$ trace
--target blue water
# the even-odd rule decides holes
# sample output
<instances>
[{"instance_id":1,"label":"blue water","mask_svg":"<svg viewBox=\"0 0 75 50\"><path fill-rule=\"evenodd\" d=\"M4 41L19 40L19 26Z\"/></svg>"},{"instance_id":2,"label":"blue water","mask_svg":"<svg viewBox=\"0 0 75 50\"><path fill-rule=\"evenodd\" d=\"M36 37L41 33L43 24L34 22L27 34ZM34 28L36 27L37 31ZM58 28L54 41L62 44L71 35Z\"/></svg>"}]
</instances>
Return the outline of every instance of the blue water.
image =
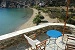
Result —
<instances>
[{"instance_id":1,"label":"blue water","mask_svg":"<svg viewBox=\"0 0 75 50\"><path fill-rule=\"evenodd\" d=\"M17 8L8 9L4 8L0 8L0 35L1 35L13 32L14 31L19 27L26 22L27 22L27 21L31 16L33 11L31 9L25 8L26 9L21 8L17 9Z\"/></svg>"}]
</instances>

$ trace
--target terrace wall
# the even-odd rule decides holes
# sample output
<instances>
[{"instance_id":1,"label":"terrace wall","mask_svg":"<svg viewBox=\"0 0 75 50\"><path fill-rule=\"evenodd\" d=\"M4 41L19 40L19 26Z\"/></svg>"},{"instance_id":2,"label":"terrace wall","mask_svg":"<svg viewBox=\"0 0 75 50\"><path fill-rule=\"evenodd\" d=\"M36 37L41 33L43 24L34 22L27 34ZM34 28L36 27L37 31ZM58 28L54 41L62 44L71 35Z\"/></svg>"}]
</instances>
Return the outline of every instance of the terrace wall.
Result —
<instances>
[{"instance_id":1,"label":"terrace wall","mask_svg":"<svg viewBox=\"0 0 75 50\"><path fill-rule=\"evenodd\" d=\"M63 30L63 25L65 24L59 23L46 23L44 24L43 24L36 26L25 29L18 31L14 32L4 35L0 36L0 49L2 49L6 48L10 46L16 45L22 42L25 42L26 40L23 35L23 34L27 34L25 35L30 36L32 34L36 33L37 35L45 33L49 30L53 30L54 29L62 32ZM70 29L75 29L75 26L73 25L67 24L67 26L65 30L65 34L72 34L72 30Z\"/></svg>"}]
</instances>

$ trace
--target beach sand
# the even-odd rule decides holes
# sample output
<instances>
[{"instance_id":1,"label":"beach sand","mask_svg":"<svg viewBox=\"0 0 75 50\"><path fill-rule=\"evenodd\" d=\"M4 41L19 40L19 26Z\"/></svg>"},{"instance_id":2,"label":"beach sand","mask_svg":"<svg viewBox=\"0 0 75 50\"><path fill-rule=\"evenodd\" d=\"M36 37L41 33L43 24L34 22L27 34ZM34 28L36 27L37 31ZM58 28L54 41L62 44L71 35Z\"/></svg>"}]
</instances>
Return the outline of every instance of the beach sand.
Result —
<instances>
[{"instance_id":1,"label":"beach sand","mask_svg":"<svg viewBox=\"0 0 75 50\"><path fill-rule=\"evenodd\" d=\"M38 13L38 10L37 10L33 8L30 8L33 10L33 14L29 20L17 29L17 30L21 30L27 28L34 26L36 25L34 23L33 25L33 20ZM51 22L49 23L57 22L57 19L54 19L50 18L48 14L43 12L40 13L45 17L43 21L45 20L46 21ZM42 24L41 22L40 24Z\"/></svg>"},{"instance_id":2,"label":"beach sand","mask_svg":"<svg viewBox=\"0 0 75 50\"><path fill-rule=\"evenodd\" d=\"M33 14L29 20L17 29L17 30L21 30L27 28L34 26L36 24L33 24L33 20L38 13L38 10L37 10L33 8L30 8L33 10Z\"/></svg>"}]
</instances>

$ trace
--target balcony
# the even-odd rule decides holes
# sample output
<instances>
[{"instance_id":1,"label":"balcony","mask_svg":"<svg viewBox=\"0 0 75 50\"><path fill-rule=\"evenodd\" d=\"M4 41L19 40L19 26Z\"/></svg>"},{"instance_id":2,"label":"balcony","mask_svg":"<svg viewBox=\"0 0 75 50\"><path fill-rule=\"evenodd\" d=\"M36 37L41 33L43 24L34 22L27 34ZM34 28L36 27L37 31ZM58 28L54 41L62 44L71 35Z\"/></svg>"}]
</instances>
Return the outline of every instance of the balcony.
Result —
<instances>
[{"instance_id":1,"label":"balcony","mask_svg":"<svg viewBox=\"0 0 75 50\"><path fill-rule=\"evenodd\" d=\"M14 32L4 35L0 36L0 47L1 45L0 49L3 50L1 49L12 50L23 50L31 48L31 45L27 43L27 41L24 36L24 34L28 37L34 40L33 38L34 37L30 35L36 34L36 39L41 42L45 40L49 40L49 38L46 34L47 31L50 30L57 30L61 32L63 31L63 25L65 24L59 23L46 23L36 26L32 27L22 30ZM75 26L73 25L67 24L65 31L65 35L75 35L74 29L75 31ZM58 50L62 50L61 47L56 47L58 46L54 44L52 44L48 46L50 50L51 49L55 49L56 48L57 49L58 48ZM61 38L62 37L58 38L60 41ZM53 43L53 41L50 42ZM55 48L53 47L56 46ZM58 40L57 42L59 42ZM48 44L48 41L47 42Z\"/></svg>"}]
</instances>

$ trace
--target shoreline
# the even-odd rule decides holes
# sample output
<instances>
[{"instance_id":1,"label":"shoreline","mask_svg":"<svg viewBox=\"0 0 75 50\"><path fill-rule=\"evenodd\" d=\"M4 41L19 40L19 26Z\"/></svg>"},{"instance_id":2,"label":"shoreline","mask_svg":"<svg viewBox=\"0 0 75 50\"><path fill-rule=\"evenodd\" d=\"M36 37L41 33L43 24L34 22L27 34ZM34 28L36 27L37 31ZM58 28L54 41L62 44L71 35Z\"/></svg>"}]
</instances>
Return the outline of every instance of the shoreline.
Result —
<instances>
[{"instance_id":1,"label":"shoreline","mask_svg":"<svg viewBox=\"0 0 75 50\"><path fill-rule=\"evenodd\" d=\"M38 10L34 8L29 8L33 10L33 13L29 20L25 23L19 27L14 31L16 31L28 28L36 25L34 23L33 25L33 20L38 13ZM48 14L41 11L41 13L45 18L43 19L48 21L48 23L55 23L53 22L58 23L58 19L57 18L55 19L50 18ZM40 24L42 24L41 22Z\"/></svg>"},{"instance_id":2,"label":"shoreline","mask_svg":"<svg viewBox=\"0 0 75 50\"><path fill-rule=\"evenodd\" d=\"M33 10L33 13L29 20L22 25L18 28L17 27L16 31L21 30L27 28L28 28L36 25L34 23L33 25L33 20L36 15L38 14L38 10L34 9L35 8L29 8Z\"/></svg>"}]
</instances>

